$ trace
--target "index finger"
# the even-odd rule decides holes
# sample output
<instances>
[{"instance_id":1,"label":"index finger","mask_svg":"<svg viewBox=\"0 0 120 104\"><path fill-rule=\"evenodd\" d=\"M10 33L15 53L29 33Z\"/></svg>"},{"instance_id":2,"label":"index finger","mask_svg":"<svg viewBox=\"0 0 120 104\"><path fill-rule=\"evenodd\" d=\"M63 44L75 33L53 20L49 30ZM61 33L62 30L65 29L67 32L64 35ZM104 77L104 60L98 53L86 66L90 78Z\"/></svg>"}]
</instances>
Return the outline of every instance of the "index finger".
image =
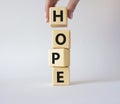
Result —
<instances>
[{"instance_id":1,"label":"index finger","mask_svg":"<svg viewBox=\"0 0 120 104\"><path fill-rule=\"evenodd\" d=\"M46 22L50 21L49 20L49 9L50 7L54 7L58 1L59 0L46 0L45 9L45 14Z\"/></svg>"}]
</instances>

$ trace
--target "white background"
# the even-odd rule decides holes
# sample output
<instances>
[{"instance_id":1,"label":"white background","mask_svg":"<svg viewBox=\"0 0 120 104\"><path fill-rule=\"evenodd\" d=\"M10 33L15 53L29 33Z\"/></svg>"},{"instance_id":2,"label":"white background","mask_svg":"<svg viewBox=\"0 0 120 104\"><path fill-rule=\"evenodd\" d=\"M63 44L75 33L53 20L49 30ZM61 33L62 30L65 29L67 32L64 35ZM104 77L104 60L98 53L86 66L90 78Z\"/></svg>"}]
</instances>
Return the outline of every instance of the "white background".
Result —
<instances>
[{"instance_id":1,"label":"white background","mask_svg":"<svg viewBox=\"0 0 120 104\"><path fill-rule=\"evenodd\" d=\"M45 0L0 0L0 104L64 104L103 104L120 104L120 5L120 0L81 0L76 9L74 13L73 19L69 21L68 27L63 29L70 29L72 37L71 38L71 77L71 85L63 87L55 87L51 85L52 70L48 66L48 49L50 49L52 45L51 42L51 31L57 28L52 28L47 24L45 22L44 14L44 10ZM66 6L68 1L69 0L60 0L57 6Z\"/></svg>"}]
</instances>

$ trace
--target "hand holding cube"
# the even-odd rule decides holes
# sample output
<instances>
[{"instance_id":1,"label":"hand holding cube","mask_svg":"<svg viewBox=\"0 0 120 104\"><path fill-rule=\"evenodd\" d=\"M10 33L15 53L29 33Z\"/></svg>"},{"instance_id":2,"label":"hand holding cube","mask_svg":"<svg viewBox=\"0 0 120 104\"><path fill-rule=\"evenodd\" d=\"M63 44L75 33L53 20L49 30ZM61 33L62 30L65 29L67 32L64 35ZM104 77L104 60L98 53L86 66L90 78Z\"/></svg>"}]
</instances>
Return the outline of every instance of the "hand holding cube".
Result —
<instances>
[{"instance_id":1,"label":"hand holding cube","mask_svg":"<svg viewBox=\"0 0 120 104\"><path fill-rule=\"evenodd\" d=\"M67 12L68 18L72 19L73 15L73 13L77 5L80 0L69 0L67 7L68 14ZM47 23L49 20L49 8L51 7L55 7L55 6L59 0L46 0L45 9L45 18Z\"/></svg>"}]
</instances>

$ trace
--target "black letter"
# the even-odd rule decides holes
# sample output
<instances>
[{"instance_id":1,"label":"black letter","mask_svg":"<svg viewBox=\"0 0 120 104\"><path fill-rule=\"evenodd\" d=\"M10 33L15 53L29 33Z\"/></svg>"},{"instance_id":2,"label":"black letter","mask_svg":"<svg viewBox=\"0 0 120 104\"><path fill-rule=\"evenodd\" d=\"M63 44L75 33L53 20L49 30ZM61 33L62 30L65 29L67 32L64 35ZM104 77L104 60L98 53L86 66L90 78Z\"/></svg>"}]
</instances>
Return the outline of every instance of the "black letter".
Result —
<instances>
[{"instance_id":1,"label":"black letter","mask_svg":"<svg viewBox=\"0 0 120 104\"><path fill-rule=\"evenodd\" d=\"M57 72L57 82L61 82L64 83L64 80L61 80L59 79L64 77L59 75L65 73L61 71L62 72Z\"/></svg>"},{"instance_id":2,"label":"black letter","mask_svg":"<svg viewBox=\"0 0 120 104\"><path fill-rule=\"evenodd\" d=\"M66 38L64 34L61 33L57 35L55 39L57 44L62 45L66 42ZM59 42L59 38L58 40L59 36L62 36L63 37L63 41L61 42Z\"/></svg>"},{"instance_id":3,"label":"black letter","mask_svg":"<svg viewBox=\"0 0 120 104\"><path fill-rule=\"evenodd\" d=\"M60 57L59 53L52 53L52 64L55 64L55 60L59 59ZM55 57L56 54L57 57Z\"/></svg>"},{"instance_id":4,"label":"black letter","mask_svg":"<svg viewBox=\"0 0 120 104\"><path fill-rule=\"evenodd\" d=\"M53 21L55 22L56 21L56 17L60 17L60 21L63 21L63 11L61 9L60 14L61 15L57 15L55 10L54 12L53 10Z\"/></svg>"}]
</instances>

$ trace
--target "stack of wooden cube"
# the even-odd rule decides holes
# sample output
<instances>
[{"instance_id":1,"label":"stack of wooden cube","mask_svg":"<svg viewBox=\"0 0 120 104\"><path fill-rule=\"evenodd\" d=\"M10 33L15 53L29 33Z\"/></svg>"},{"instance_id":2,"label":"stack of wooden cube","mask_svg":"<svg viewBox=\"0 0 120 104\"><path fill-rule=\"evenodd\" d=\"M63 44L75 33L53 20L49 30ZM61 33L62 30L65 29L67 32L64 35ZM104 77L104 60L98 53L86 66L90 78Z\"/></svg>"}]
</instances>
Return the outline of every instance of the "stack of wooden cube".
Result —
<instances>
[{"instance_id":1,"label":"stack of wooden cube","mask_svg":"<svg viewBox=\"0 0 120 104\"><path fill-rule=\"evenodd\" d=\"M49 59L49 66L52 67L52 81L53 85L69 85L70 83L70 50L71 44L70 46L71 39L70 34L70 30L53 30L52 35L52 49L49 50L49 55L48 53ZM51 26L54 27L67 27L67 23L68 19L67 14L67 9L64 7L51 7L49 13L49 21Z\"/></svg>"}]
</instances>

